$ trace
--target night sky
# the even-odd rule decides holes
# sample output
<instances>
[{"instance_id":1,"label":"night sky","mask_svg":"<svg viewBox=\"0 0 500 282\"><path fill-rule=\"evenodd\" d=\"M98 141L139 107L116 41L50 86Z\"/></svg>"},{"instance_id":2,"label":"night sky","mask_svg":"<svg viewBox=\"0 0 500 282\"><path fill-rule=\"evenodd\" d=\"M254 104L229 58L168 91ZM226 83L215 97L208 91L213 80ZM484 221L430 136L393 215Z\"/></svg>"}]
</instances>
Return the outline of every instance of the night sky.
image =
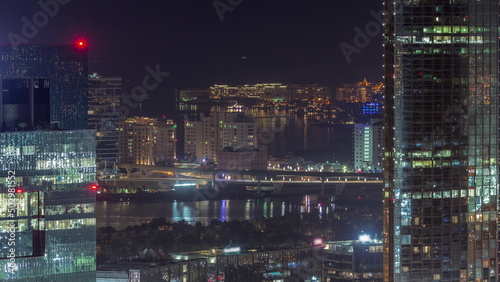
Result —
<instances>
[{"instance_id":1,"label":"night sky","mask_svg":"<svg viewBox=\"0 0 500 282\"><path fill-rule=\"evenodd\" d=\"M355 27L365 30L367 24L375 20L372 14L382 9L382 1L366 0L217 0L224 4L240 4L225 12L221 21L212 0L120 0L58 0L66 4L59 4L59 10L43 24L43 15L38 19L40 27L26 39L29 44L70 44L83 37L87 40L89 48L89 71L110 75L122 76L124 80L124 91L129 91L133 86L140 85L143 77L147 74L145 67L159 65L161 71L171 73L158 87L149 93L150 97L143 105L143 115L171 114L175 89L196 88L206 88L216 83L238 84L266 82L301 83L319 83L335 87L344 82L354 82L365 78L377 82L382 80L382 59L381 34L375 29L366 46L359 49L359 54L353 54L349 64L340 48L342 41L354 47ZM0 0L0 43L10 44L9 34L23 35L23 16L33 24L33 15L42 15L43 8L35 0ZM50 2L56 0L43 0L40 2Z\"/></svg>"}]
</instances>

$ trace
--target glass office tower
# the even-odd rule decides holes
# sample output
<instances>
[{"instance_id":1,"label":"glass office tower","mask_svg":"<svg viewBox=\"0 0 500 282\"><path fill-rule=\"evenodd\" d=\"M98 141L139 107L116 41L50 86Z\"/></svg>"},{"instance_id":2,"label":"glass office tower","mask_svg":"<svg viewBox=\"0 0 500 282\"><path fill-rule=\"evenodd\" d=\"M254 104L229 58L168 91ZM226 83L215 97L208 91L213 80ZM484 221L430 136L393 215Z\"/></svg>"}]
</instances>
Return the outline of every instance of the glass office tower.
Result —
<instances>
[{"instance_id":1,"label":"glass office tower","mask_svg":"<svg viewBox=\"0 0 500 282\"><path fill-rule=\"evenodd\" d=\"M88 109L87 92L88 54L86 45L20 45L15 48L9 45L0 45L0 87L4 91L0 98L0 125L4 131L15 131L20 123L26 124L25 128L46 128L50 126L54 129L87 129L87 121Z\"/></svg>"},{"instance_id":2,"label":"glass office tower","mask_svg":"<svg viewBox=\"0 0 500 282\"><path fill-rule=\"evenodd\" d=\"M57 282L95 281L96 226L95 211L95 188L96 167L95 162L96 153L95 130L87 130L87 51L85 46L67 45L21 45L15 48L3 44L0 48L0 241L0 281Z\"/></svg>"},{"instance_id":3,"label":"glass office tower","mask_svg":"<svg viewBox=\"0 0 500 282\"><path fill-rule=\"evenodd\" d=\"M498 28L499 0L384 0L385 93L384 210L384 277L386 281L497 281L497 255L498 175L497 167L498 149Z\"/></svg>"},{"instance_id":4,"label":"glass office tower","mask_svg":"<svg viewBox=\"0 0 500 282\"><path fill-rule=\"evenodd\" d=\"M95 180L95 130L76 130L74 131L32 131L8 133L0 133L0 218L0 238L1 242L0 259L0 281L56 281L60 282L95 281L96 226L95 211L95 192L91 187ZM10 264L10 257L15 257L13 270ZM13 180L14 193L8 193Z\"/></svg>"}]
</instances>

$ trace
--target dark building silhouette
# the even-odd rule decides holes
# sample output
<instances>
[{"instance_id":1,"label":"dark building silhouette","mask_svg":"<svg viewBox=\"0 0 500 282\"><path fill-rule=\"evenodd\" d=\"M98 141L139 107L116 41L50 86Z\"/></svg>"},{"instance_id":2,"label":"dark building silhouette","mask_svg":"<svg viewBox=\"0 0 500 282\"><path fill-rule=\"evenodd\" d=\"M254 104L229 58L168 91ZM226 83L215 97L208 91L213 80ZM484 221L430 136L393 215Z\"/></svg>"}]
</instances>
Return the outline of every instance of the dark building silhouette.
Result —
<instances>
[{"instance_id":1,"label":"dark building silhouette","mask_svg":"<svg viewBox=\"0 0 500 282\"><path fill-rule=\"evenodd\" d=\"M96 129L96 136L97 146L96 150L97 157L96 161L98 170L101 170L102 174L101 177L105 178L109 176L109 171L115 169L116 163L120 163L120 156L118 146L120 132L117 125L121 119L117 110L120 105L120 95L122 95L122 78L118 77L101 75L94 73L88 76L88 107L89 129Z\"/></svg>"},{"instance_id":2,"label":"dark building silhouette","mask_svg":"<svg viewBox=\"0 0 500 282\"><path fill-rule=\"evenodd\" d=\"M15 48L9 45L0 45L0 69L2 94L0 98L0 123L4 131L12 131L19 127L34 128L43 128L70 129L87 129L87 60L87 46L71 45L20 45Z\"/></svg>"}]
</instances>

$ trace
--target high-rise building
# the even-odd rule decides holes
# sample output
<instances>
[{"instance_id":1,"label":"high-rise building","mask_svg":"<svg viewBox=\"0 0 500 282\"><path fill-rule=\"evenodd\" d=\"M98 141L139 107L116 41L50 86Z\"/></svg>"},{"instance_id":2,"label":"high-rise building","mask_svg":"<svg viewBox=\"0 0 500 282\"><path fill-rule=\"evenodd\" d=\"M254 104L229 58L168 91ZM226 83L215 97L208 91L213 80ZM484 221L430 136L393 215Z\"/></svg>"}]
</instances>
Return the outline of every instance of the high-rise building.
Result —
<instances>
[{"instance_id":1,"label":"high-rise building","mask_svg":"<svg viewBox=\"0 0 500 282\"><path fill-rule=\"evenodd\" d=\"M9 45L0 45L0 66L2 97L0 111L0 124L5 131L12 131L22 129L36 128L41 129L51 127L55 129L87 129L87 121L87 50L86 46L50 45L24 45L14 48Z\"/></svg>"},{"instance_id":2,"label":"high-rise building","mask_svg":"<svg viewBox=\"0 0 500 282\"><path fill-rule=\"evenodd\" d=\"M369 171L380 171L382 168L382 144L383 134L382 130L383 128L381 120L374 119L368 124L355 124L354 129L354 166L356 170Z\"/></svg>"},{"instance_id":3,"label":"high-rise building","mask_svg":"<svg viewBox=\"0 0 500 282\"><path fill-rule=\"evenodd\" d=\"M498 169L498 46L499 1L494 0L468 1L461 0L443 1L401 1L385 0L385 91L384 210L384 281L497 281L498 257Z\"/></svg>"},{"instance_id":4,"label":"high-rise building","mask_svg":"<svg viewBox=\"0 0 500 282\"><path fill-rule=\"evenodd\" d=\"M119 134L117 126L120 116L117 110L120 105L120 97L122 93L122 81L121 77L104 76L93 72L88 79L88 110L89 128L96 131L96 139L97 143L96 154L97 169L104 171L107 169L115 169L115 164L120 161L118 148Z\"/></svg>"},{"instance_id":5,"label":"high-rise building","mask_svg":"<svg viewBox=\"0 0 500 282\"><path fill-rule=\"evenodd\" d=\"M153 165L159 162L172 160L176 158L176 130L177 126L172 120L161 118L133 117L135 118L129 118L124 121L119 123L119 130L120 134L119 147L122 163L148 165Z\"/></svg>"},{"instance_id":6,"label":"high-rise building","mask_svg":"<svg viewBox=\"0 0 500 282\"><path fill-rule=\"evenodd\" d=\"M246 147L256 147L257 143L257 126L256 122L252 116L241 113L232 113L218 112L208 116L201 116L199 120L195 121L185 120L185 140L184 145L185 153L193 155L199 159L203 159L207 158L213 161L217 162L217 152L222 151L226 147L233 147L236 149Z\"/></svg>"},{"instance_id":7,"label":"high-rise building","mask_svg":"<svg viewBox=\"0 0 500 282\"><path fill-rule=\"evenodd\" d=\"M87 129L87 51L85 46L61 45L20 45L15 49L11 46L0 46L0 113L3 129L0 135L0 178L4 179L0 184L0 239L2 243L0 253L0 281L95 281L96 228L95 203L95 131Z\"/></svg>"}]
</instances>

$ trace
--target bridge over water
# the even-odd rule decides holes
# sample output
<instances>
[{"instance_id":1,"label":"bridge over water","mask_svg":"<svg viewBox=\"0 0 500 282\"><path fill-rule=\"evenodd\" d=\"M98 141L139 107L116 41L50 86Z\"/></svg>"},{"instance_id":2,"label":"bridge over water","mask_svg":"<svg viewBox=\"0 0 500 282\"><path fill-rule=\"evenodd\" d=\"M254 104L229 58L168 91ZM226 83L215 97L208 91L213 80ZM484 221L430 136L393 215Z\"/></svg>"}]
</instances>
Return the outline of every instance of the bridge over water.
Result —
<instances>
[{"instance_id":1,"label":"bridge over water","mask_svg":"<svg viewBox=\"0 0 500 282\"><path fill-rule=\"evenodd\" d=\"M138 171L141 179L147 179L151 177L153 173L167 173L175 175L175 179L163 178L163 182L167 181L178 185L187 181L192 180L197 182L204 181L208 182L211 189L216 190L232 185L241 185L253 187L258 191L267 190L271 189L275 193L281 193L284 186L299 185L303 187L321 187L321 194L327 189L334 189L336 193L341 193L348 183L351 187L354 184L364 185L375 184L375 187L381 187L382 183L382 174L378 173L353 173L331 172L307 171L273 170L233 170L211 169L189 168L179 168L159 166L153 166L130 164L117 164L117 168L124 168L127 172L127 176L130 177L134 169Z\"/></svg>"}]
</instances>

